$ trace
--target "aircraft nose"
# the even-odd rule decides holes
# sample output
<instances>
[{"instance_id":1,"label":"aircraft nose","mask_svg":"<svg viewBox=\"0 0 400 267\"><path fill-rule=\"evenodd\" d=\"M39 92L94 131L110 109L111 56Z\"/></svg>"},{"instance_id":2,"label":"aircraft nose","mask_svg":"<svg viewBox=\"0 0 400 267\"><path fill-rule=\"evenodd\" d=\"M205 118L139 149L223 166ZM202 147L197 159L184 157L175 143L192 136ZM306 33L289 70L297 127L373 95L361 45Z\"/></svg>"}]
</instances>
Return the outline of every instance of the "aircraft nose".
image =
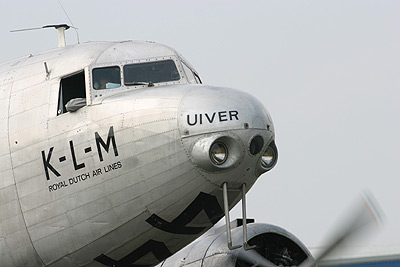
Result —
<instances>
[{"instance_id":1,"label":"aircraft nose","mask_svg":"<svg viewBox=\"0 0 400 267\"><path fill-rule=\"evenodd\" d=\"M277 160L277 151L274 140L274 127L270 115L259 101L247 93L233 89L202 86L198 86L189 93L182 99L179 109L179 117L178 121L183 143L187 153L196 166L211 180L217 184L225 182L228 177L230 182L245 183L253 184L255 179L263 173L273 168Z\"/></svg>"}]
</instances>

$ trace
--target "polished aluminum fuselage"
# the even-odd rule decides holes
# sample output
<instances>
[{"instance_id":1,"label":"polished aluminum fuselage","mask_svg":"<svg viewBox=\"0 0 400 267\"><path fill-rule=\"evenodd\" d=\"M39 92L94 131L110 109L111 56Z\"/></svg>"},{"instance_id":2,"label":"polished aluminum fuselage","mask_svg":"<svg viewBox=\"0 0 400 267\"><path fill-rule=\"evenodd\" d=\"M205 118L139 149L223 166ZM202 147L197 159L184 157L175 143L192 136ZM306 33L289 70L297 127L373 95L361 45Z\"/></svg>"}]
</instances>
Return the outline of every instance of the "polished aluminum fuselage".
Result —
<instances>
[{"instance_id":1,"label":"polished aluminum fuselage","mask_svg":"<svg viewBox=\"0 0 400 267\"><path fill-rule=\"evenodd\" d=\"M260 164L262 151L274 140L273 124L267 112L256 99L241 91L189 83L182 65L183 58L171 48L155 43L127 41L90 43L71 46L19 59L0 66L0 266L83 266L103 266L139 264L154 264L175 252L202 234L223 216L221 185L228 182L230 209L240 200L239 188L244 182L249 189L264 171ZM128 86L100 91L92 88L92 68L162 59L174 59L181 76L181 80L148 87L144 85ZM61 79L81 71L85 74L86 105L76 111L57 115ZM232 160L221 166L210 165L206 146L218 138L233 143ZM261 152L254 155L249 152L250 141L257 135L264 139Z\"/></svg>"}]
</instances>

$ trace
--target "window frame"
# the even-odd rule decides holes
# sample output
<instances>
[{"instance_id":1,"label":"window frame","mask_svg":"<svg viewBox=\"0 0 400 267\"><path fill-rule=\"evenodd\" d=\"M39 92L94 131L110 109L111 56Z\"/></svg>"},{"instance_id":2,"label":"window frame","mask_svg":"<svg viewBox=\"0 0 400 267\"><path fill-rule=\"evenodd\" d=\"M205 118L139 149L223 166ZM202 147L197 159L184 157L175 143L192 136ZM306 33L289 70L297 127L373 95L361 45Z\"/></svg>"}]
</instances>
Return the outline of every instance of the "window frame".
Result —
<instances>
[{"instance_id":1,"label":"window frame","mask_svg":"<svg viewBox=\"0 0 400 267\"><path fill-rule=\"evenodd\" d=\"M181 84L186 84L187 82L183 68L180 62L180 58L176 55L169 55L167 56L149 57L145 58L124 60L125 61L115 61L107 63L93 64L89 66L88 71L88 81L90 93L90 101L91 105L101 104L104 98L130 90L134 90L146 88L149 86L147 84L141 85L136 85L126 86L124 82L124 77L123 68L125 65L139 63L167 60L171 60L174 62L179 74L180 80L157 83L153 84L155 86L176 85ZM118 66L120 68L121 86L117 88L103 89L98 90L94 89L93 84L93 70L97 68L110 67L114 66Z\"/></svg>"},{"instance_id":2,"label":"window frame","mask_svg":"<svg viewBox=\"0 0 400 267\"><path fill-rule=\"evenodd\" d=\"M142 80L144 81L135 81L138 82L146 82L144 83L150 82L153 84L160 84L174 82L182 80L182 76L175 61L171 59L165 59L163 60L155 60L143 62L137 62L128 64L124 64L122 69L123 69L122 73L123 77L123 85L129 87L134 86L136 85L132 85L126 84L127 72L129 72L125 69L136 65L148 64L160 62L172 62L175 67L176 70L179 77L179 79L173 80L157 81L159 82L148 81Z\"/></svg>"},{"instance_id":3,"label":"window frame","mask_svg":"<svg viewBox=\"0 0 400 267\"><path fill-rule=\"evenodd\" d=\"M57 107L56 116L59 116L70 112L68 111L67 111L65 106L70 100L78 98L84 98L86 101L85 107L89 104L88 99L88 90L86 80L87 82L87 76L86 69L83 69L60 77L58 84L58 94ZM83 88L79 88L74 90L76 91L67 90L68 94L70 94L69 97L68 101L63 100L65 96L64 90L67 88L64 88L67 81L70 82L71 79L77 79L78 82L84 82L79 85L83 85ZM80 81L78 81L82 78L84 78ZM73 86L71 87L75 88L77 87ZM78 77L81 76L82 74L82 77Z\"/></svg>"},{"instance_id":4,"label":"window frame","mask_svg":"<svg viewBox=\"0 0 400 267\"><path fill-rule=\"evenodd\" d=\"M186 77L189 84L198 84L202 84L201 78L200 77L196 71L194 69L191 64L190 64L182 58L181 57L180 63L181 61L182 67L186 74L186 70L187 68L190 72L191 70L191 77L192 75L195 82L193 83L189 79L189 75L184 76Z\"/></svg>"},{"instance_id":5,"label":"window frame","mask_svg":"<svg viewBox=\"0 0 400 267\"><path fill-rule=\"evenodd\" d=\"M92 68L91 72L92 76L92 81L91 88L95 90L96 91L110 89L116 89L121 87L122 85L122 80L123 82L122 75L122 70L121 66L117 65L109 65L111 66L98 67ZM102 88L94 88L96 87L95 84L97 81L95 81L95 77L94 73L96 70L107 69L111 69L113 68L118 68L119 74L119 80L120 82L118 87L114 87L106 88L108 87ZM115 84L117 83L112 83Z\"/></svg>"},{"instance_id":6,"label":"window frame","mask_svg":"<svg viewBox=\"0 0 400 267\"><path fill-rule=\"evenodd\" d=\"M196 84L197 82L197 81L194 74L193 70L183 61L181 61L182 65L186 75L186 78L189 84ZM190 72L189 74L186 72Z\"/></svg>"}]
</instances>

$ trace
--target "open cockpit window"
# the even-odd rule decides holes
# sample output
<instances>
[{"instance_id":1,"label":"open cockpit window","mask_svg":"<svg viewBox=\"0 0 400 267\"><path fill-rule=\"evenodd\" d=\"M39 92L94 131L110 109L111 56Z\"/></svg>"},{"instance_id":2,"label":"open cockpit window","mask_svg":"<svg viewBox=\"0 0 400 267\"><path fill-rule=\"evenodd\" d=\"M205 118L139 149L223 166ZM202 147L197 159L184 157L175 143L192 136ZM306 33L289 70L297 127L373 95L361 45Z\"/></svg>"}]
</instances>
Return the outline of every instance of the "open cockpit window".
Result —
<instances>
[{"instance_id":1,"label":"open cockpit window","mask_svg":"<svg viewBox=\"0 0 400 267\"><path fill-rule=\"evenodd\" d=\"M198 75L190 69L190 68L186 63L182 61L182 64L186 75L189 83L194 84L200 84L202 83Z\"/></svg>"},{"instance_id":2,"label":"open cockpit window","mask_svg":"<svg viewBox=\"0 0 400 267\"><path fill-rule=\"evenodd\" d=\"M184 70L185 73L189 83L194 84L198 83L197 82L195 78L194 74L190 68L183 62L182 63Z\"/></svg>"},{"instance_id":3,"label":"open cockpit window","mask_svg":"<svg viewBox=\"0 0 400 267\"><path fill-rule=\"evenodd\" d=\"M84 71L62 78L60 82L60 87L59 96L57 116L58 115L68 112L72 112L86 105L86 93L85 78Z\"/></svg>"},{"instance_id":4,"label":"open cockpit window","mask_svg":"<svg viewBox=\"0 0 400 267\"><path fill-rule=\"evenodd\" d=\"M165 60L161 61L158 61L125 65L123 70L124 72L124 84L128 86L144 84L150 84L164 82L177 81L181 78L177 68L173 60Z\"/></svg>"},{"instance_id":5,"label":"open cockpit window","mask_svg":"<svg viewBox=\"0 0 400 267\"><path fill-rule=\"evenodd\" d=\"M121 80L120 69L117 65L112 67L106 67L93 69L93 88L97 90L104 89L108 89L117 88L121 86Z\"/></svg>"}]
</instances>

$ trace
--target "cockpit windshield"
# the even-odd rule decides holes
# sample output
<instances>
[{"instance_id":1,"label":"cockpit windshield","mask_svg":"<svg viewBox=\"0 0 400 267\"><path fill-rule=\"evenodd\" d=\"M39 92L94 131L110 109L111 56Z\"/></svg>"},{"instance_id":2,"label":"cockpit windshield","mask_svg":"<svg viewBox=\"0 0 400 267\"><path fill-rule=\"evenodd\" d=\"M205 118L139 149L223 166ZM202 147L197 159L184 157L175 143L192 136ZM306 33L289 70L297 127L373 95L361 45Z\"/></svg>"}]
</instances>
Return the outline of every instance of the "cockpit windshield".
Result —
<instances>
[{"instance_id":1,"label":"cockpit windshield","mask_svg":"<svg viewBox=\"0 0 400 267\"><path fill-rule=\"evenodd\" d=\"M147 84L164 82L175 81L180 80L181 77L173 60L165 60L161 61L158 61L142 63L131 64L123 66L124 78L124 84L128 86L131 85L137 85L141 83L147 83Z\"/></svg>"},{"instance_id":2,"label":"cockpit windshield","mask_svg":"<svg viewBox=\"0 0 400 267\"><path fill-rule=\"evenodd\" d=\"M123 67L117 66L111 66L95 68L93 70L93 88L96 90L120 88L122 84L121 79L121 67L123 70L123 82L125 86L134 86L141 85L154 86L154 83L162 83L174 81L179 81L181 78L180 74L175 64L174 60L168 59L169 60L164 60L140 63L135 63L124 65Z\"/></svg>"},{"instance_id":3,"label":"cockpit windshield","mask_svg":"<svg viewBox=\"0 0 400 267\"><path fill-rule=\"evenodd\" d=\"M121 86L121 80L120 69L117 65L112 67L108 67L100 68L93 69L93 88L97 90L102 89L108 89L117 88Z\"/></svg>"}]
</instances>

